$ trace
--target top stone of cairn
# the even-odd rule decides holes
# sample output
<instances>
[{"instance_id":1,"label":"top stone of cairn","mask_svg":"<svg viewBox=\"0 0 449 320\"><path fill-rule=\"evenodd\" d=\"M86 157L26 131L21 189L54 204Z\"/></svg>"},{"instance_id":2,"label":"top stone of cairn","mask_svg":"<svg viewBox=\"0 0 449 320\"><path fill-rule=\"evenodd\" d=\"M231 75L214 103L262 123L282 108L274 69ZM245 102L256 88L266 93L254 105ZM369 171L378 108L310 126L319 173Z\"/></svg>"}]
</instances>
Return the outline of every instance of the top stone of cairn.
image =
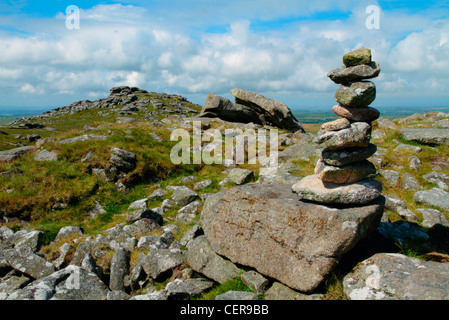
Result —
<instances>
[{"instance_id":1,"label":"top stone of cairn","mask_svg":"<svg viewBox=\"0 0 449 320\"><path fill-rule=\"evenodd\" d=\"M346 67L349 67L359 65L367 65L371 63L371 50L363 47L361 48L360 48L345 54L343 57L343 62Z\"/></svg>"}]
</instances>

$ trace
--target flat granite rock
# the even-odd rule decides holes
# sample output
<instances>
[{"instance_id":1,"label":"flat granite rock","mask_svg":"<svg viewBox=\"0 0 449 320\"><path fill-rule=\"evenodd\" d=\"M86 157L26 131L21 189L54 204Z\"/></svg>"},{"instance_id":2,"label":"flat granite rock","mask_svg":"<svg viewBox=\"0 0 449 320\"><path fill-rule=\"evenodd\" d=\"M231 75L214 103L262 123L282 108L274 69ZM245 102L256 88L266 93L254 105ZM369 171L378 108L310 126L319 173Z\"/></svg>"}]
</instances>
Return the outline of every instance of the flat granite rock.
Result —
<instances>
[{"instance_id":1,"label":"flat granite rock","mask_svg":"<svg viewBox=\"0 0 449 320\"><path fill-rule=\"evenodd\" d=\"M383 197L368 205L361 207L339 209L303 201L297 194L293 193L289 185L245 185L235 187L209 196L204 205L200 221L206 237L212 249L218 254L230 260L234 263L254 268L263 275L273 278L294 289L304 292L312 292L323 282L345 253L355 246L358 241L377 228L383 212Z\"/></svg>"},{"instance_id":2,"label":"flat granite rock","mask_svg":"<svg viewBox=\"0 0 449 320\"><path fill-rule=\"evenodd\" d=\"M300 199L312 201L325 204L362 205L366 204L380 197L382 190L382 185L379 181L372 179L367 179L348 184L337 184L330 182L324 182L316 175L311 175L304 178L299 182L292 186L292 190L299 195Z\"/></svg>"}]
</instances>

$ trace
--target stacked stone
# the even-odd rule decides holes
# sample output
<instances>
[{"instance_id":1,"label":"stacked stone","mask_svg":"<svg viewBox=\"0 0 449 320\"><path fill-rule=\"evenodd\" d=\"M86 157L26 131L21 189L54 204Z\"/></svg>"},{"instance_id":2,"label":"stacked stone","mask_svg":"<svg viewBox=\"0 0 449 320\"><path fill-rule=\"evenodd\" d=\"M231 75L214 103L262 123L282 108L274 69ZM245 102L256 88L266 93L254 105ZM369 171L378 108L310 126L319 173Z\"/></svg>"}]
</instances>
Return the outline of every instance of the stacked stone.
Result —
<instances>
[{"instance_id":1,"label":"stacked stone","mask_svg":"<svg viewBox=\"0 0 449 320\"><path fill-rule=\"evenodd\" d=\"M297 193L304 199L327 204L363 205L369 203L380 196L382 189L381 183L368 177L376 173L376 168L367 159L376 152L377 146L370 144L371 134L371 123L379 117L379 111L369 106L376 98L376 90L374 83L365 80L377 77L380 71L379 65L371 59L371 50L364 48L360 48L344 55L343 60L344 66L328 72L329 78L336 83L341 85L334 97L339 104L332 108L333 112L342 118L337 120L323 124L318 134L317 141L322 151L313 175L306 177L292 187L293 191Z\"/></svg>"}]
</instances>

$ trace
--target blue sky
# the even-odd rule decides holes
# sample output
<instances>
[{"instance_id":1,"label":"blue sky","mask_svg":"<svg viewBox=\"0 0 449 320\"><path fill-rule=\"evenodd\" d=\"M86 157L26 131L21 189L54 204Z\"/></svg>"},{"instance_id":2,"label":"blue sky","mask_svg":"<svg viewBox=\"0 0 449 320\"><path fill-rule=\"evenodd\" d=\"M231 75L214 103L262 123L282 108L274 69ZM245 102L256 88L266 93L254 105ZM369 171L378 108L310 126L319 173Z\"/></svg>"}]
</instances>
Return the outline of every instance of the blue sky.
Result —
<instances>
[{"instance_id":1,"label":"blue sky","mask_svg":"<svg viewBox=\"0 0 449 320\"><path fill-rule=\"evenodd\" d=\"M331 108L335 102L333 96L338 87L327 78L327 72L342 65L341 58L344 53L362 46L372 49L373 57L382 67L381 75L375 79L378 94L373 106L449 106L449 1L421 1L321 0L309 1L287 0L274 1L262 0L247 0L209 1L204 0L114 1L32 1L28 0L0 1L0 105L16 109L22 106L51 108L67 105L77 100L102 98L107 96L111 87L122 85L136 86L151 91L181 94L197 104L204 104L207 93L211 92L231 98L229 90L239 87L285 101L293 109ZM73 4L80 8L80 30L66 29L66 7ZM365 9L372 4L380 9L379 29L368 29L365 24L370 15Z\"/></svg>"}]
</instances>

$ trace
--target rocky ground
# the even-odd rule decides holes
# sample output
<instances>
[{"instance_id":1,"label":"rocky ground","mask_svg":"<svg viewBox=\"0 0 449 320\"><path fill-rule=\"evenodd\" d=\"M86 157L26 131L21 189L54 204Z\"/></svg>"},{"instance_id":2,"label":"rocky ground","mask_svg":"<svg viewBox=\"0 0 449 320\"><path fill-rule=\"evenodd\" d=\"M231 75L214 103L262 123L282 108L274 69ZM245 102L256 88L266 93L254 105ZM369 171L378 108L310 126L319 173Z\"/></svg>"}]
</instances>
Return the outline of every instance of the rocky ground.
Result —
<instances>
[{"instance_id":1,"label":"rocky ground","mask_svg":"<svg viewBox=\"0 0 449 320\"><path fill-rule=\"evenodd\" d=\"M238 90L241 99L234 104L213 96L208 97L209 113L199 118L201 107L191 103L181 96L153 93L136 88L112 88L110 97L92 102L83 101L37 116L22 119L1 128L0 137L0 299L128 300L215 299L252 300L341 299L449 299L449 158L449 114L441 113L418 114L398 119L379 118L372 123L371 142L378 150L367 159L375 165L376 172L370 176L382 183L384 204L370 203L362 209L319 205L300 200L291 190L291 186L312 174L322 151L316 143L317 133L312 133L288 112L282 113L291 125L279 131L279 164L276 174L265 174L264 165L173 165L170 160L170 150L177 143L170 140L170 133L177 128L193 131L192 120L200 120L203 136L208 128L232 129L232 137L240 135L239 129L271 128L279 121L268 111L250 112L242 97L250 101L249 94ZM253 117L251 123L232 122L216 118L218 110L242 110ZM295 273L292 263L299 268L314 266L303 278L314 280L303 282ZM243 248L237 239L248 239L249 246ZM297 237L299 229L303 238Z\"/></svg>"}]
</instances>

